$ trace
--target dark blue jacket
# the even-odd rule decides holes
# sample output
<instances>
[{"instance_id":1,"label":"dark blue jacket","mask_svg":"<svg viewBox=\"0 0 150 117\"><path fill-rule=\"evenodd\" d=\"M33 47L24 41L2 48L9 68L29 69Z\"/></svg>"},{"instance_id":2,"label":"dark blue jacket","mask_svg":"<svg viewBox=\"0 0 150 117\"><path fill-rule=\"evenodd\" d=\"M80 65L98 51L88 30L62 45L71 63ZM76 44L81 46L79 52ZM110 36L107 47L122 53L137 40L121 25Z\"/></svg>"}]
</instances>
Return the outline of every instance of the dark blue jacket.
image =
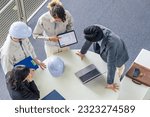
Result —
<instances>
[{"instance_id":1,"label":"dark blue jacket","mask_svg":"<svg viewBox=\"0 0 150 117\"><path fill-rule=\"evenodd\" d=\"M112 84L114 81L115 74L116 70L116 67L120 67L124 64L126 63L129 58L128 54L127 49L123 41L124 40L121 40L119 36L114 33L109 29L101 25L96 25L98 26L102 29L104 36L100 45L100 53L99 53L102 59L106 62L107 62L107 68L108 72L107 77L107 82L108 84ZM92 43L92 42L86 40L86 41L83 46L80 52L83 54L85 54L88 50Z\"/></svg>"}]
</instances>

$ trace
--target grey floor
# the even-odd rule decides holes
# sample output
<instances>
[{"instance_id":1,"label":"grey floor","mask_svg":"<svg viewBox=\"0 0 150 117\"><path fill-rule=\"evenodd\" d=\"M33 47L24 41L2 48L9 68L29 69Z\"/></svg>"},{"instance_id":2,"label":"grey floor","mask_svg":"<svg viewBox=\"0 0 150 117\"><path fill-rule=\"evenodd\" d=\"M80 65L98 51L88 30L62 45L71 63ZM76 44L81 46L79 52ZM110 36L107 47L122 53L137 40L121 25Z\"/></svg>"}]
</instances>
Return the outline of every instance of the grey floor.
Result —
<instances>
[{"instance_id":1,"label":"grey floor","mask_svg":"<svg viewBox=\"0 0 150 117\"><path fill-rule=\"evenodd\" d=\"M122 38L125 42L127 46L130 58L126 65L127 65L127 69L129 67L136 57L142 48L144 48L148 50L150 50L150 0L61 0L64 5L65 8L69 10L74 18L74 27L76 31L78 40L79 40L79 43L73 46L71 46L72 49L77 48L81 48L81 47L84 42L83 34L83 30L86 26L97 23L97 24L101 24L111 29ZM2 70L0 66L0 80L1 78L0 85L0 99L10 99L8 92L6 88L4 75ZM31 41L35 49L37 56L42 60L46 59L45 58L45 53L43 49L43 42L41 41L36 41L31 38ZM39 11L28 23L33 29L35 25L39 16L48 10L46 9L47 4L45 4L45 6L41 9ZM92 48L89 49L92 50Z\"/></svg>"}]
</instances>

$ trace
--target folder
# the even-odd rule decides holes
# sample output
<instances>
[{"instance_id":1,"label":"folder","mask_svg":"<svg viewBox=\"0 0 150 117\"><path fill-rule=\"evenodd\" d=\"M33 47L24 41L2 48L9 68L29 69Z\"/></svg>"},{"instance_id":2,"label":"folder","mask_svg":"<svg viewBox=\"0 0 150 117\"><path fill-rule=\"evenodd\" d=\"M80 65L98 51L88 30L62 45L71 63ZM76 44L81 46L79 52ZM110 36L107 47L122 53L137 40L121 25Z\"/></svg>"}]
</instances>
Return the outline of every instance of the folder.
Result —
<instances>
[{"instance_id":1,"label":"folder","mask_svg":"<svg viewBox=\"0 0 150 117\"><path fill-rule=\"evenodd\" d=\"M54 90L51 92L43 98L41 99L44 100L65 100L65 98L55 90Z\"/></svg>"},{"instance_id":2,"label":"folder","mask_svg":"<svg viewBox=\"0 0 150 117\"><path fill-rule=\"evenodd\" d=\"M14 67L20 65L24 65L28 68L31 68L37 70L35 69L40 68L38 66L34 61L31 56L28 57L15 64Z\"/></svg>"}]
</instances>

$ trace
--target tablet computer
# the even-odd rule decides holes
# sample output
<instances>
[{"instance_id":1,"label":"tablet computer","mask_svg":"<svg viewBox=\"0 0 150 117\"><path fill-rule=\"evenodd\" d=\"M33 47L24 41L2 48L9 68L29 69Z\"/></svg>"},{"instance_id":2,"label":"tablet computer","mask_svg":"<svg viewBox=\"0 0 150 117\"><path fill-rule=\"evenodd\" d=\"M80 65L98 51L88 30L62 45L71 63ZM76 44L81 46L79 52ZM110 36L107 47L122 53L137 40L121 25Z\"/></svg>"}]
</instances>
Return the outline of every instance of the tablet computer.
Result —
<instances>
[{"instance_id":1,"label":"tablet computer","mask_svg":"<svg viewBox=\"0 0 150 117\"><path fill-rule=\"evenodd\" d=\"M68 46L78 43L78 42L75 31L73 30L68 32L67 32L56 35L60 38L58 42L60 47L62 48Z\"/></svg>"}]
</instances>

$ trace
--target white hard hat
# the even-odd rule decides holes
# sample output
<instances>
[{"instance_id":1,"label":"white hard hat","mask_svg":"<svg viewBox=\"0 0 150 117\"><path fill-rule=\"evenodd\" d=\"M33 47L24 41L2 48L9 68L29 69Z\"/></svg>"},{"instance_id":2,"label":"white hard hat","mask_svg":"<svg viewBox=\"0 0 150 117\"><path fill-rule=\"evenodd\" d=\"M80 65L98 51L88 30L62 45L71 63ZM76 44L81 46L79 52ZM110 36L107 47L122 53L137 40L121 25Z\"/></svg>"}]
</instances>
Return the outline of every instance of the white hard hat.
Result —
<instances>
[{"instance_id":1,"label":"white hard hat","mask_svg":"<svg viewBox=\"0 0 150 117\"><path fill-rule=\"evenodd\" d=\"M10 26L9 32L10 36L17 38L26 38L30 37L32 33L32 30L26 23L19 21L15 22Z\"/></svg>"},{"instance_id":2,"label":"white hard hat","mask_svg":"<svg viewBox=\"0 0 150 117\"><path fill-rule=\"evenodd\" d=\"M58 57L52 56L54 57L50 57L48 63L48 69L52 76L57 77L61 76L63 74L64 70L64 62Z\"/></svg>"}]
</instances>

